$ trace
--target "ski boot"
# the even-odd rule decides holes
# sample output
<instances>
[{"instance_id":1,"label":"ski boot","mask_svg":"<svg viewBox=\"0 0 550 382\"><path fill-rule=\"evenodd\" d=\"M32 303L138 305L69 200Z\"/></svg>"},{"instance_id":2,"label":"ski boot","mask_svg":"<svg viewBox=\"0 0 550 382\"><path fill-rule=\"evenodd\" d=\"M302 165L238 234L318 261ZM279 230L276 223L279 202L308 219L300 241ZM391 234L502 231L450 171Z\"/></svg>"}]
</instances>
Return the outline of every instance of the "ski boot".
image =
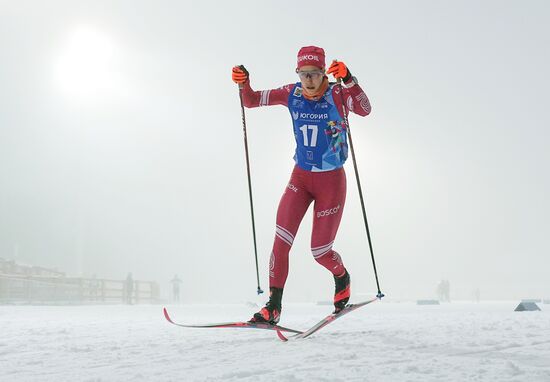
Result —
<instances>
[{"instance_id":1,"label":"ski boot","mask_svg":"<svg viewBox=\"0 0 550 382\"><path fill-rule=\"evenodd\" d=\"M344 274L340 276L334 276L335 284L335 288L334 303L335 309L333 313L334 315L344 309L349 300L350 296L350 276L346 269Z\"/></svg>"},{"instance_id":2,"label":"ski boot","mask_svg":"<svg viewBox=\"0 0 550 382\"><path fill-rule=\"evenodd\" d=\"M269 300L265 306L258 312L253 315L249 322L256 323L267 323L273 325L277 324L279 322L281 310L281 304L283 289L271 287L270 290L270 296Z\"/></svg>"}]
</instances>

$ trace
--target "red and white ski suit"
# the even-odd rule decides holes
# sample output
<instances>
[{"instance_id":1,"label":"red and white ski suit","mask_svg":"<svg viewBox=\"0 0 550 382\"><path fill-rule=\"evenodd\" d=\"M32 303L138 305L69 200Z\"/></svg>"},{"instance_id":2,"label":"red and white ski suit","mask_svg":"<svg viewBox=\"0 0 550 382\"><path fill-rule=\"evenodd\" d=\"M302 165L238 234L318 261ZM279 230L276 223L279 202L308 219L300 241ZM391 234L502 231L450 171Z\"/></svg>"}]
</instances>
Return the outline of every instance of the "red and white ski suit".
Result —
<instances>
[{"instance_id":1,"label":"red and white ski suit","mask_svg":"<svg viewBox=\"0 0 550 382\"><path fill-rule=\"evenodd\" d=\"M346 195L346 176L343 166L329 171L308 171L296 164L279 204L277 213L275 237L269 267L270 287L283 288L287 279L289 264L288 257L298 228L310 204L314 201L313 223L311 241L311 250L315 260L325 267L335 276L340 276L346 272L341 258L332 248L342 216ZM351 111L358 115L365 116L369 114L371 109L368 98L359 85L355 84L352 80L347 87L329 86L325 94L331 92L331 107L336 107L341 118L343 117L342 97L346 105L345 111ZM243 86L242 93L244 106L250 108L262 106L281 105L288 107L292 113L293 108L289 104L292 94L296 95L297 84L291 84L275 89L259 91L253 91L248 80ZM300 138L296 136L298 145ZM318 102L308 100L305 102Z\"/></svg>"}]
</instances>

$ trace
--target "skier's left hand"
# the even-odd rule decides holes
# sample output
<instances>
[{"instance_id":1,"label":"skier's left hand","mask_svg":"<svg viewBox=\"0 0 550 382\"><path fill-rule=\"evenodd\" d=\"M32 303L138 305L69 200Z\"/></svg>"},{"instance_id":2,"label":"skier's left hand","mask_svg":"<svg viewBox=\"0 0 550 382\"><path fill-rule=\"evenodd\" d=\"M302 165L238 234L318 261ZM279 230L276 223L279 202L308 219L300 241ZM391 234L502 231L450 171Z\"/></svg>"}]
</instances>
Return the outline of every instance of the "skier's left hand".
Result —
<instances>
[{"instance_id":1,"label":"skier's left hand","mask_svg":"<svg viewBox=\"0 0 550 382\"><path fill-rule=\"evenodd\" d=\"M334 60L327 71L327 74L331 74L337 79L341 79L345 82L346 82L351 78L351 74L344 62Z\"/></svg>"}]
</instances>

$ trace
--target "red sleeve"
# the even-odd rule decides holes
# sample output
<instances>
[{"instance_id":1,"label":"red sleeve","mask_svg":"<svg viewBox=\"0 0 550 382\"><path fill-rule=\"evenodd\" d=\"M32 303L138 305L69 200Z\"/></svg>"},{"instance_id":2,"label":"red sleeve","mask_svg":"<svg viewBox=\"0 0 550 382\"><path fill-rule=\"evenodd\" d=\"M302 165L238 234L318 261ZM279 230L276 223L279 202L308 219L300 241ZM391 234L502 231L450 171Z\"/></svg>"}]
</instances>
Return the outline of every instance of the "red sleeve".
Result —
<instances>
[{"instance_id":1,"label":"red sleeve","mask_svg":"<svg viewBox=\"0 0 550 382\"><path fill-rule=\"evenodd\" d=\"M250 81L247 81L243 86L242 91L243 103L245 107L252 108L262 106L283 105L287 107L289 95L293 88L294 84L285 85L279 88L259 91L254 91L250 85Z\"/></svg>"},{"instance_id":2,"label":"red sleeve","mask_svg":"<svg viewBox=\"0 0 550 382\"><path fill-rule=\"evenodd\" d=\"M340 86L336 85L333 88L333 98L338 109L341 115L343 115L342 104L342 95L346 104L346 112L350 111L358 115L363 116L370 114L371 110L371 106L368 97L359 85L354 82L349 82L346 87L342 86L342 94L340 94Z\"/></svg>"}]
</instances>

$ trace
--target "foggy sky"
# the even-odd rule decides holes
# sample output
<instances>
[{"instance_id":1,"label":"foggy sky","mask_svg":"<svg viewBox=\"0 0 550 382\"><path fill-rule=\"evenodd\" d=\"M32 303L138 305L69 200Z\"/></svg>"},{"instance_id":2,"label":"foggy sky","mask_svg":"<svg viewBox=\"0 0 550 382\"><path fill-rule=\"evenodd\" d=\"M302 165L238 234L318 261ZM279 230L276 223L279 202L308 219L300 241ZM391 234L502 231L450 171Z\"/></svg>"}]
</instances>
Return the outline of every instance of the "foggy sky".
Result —
<instances>
[{"instance_id":1,"label":"foggy sky","mask_svg":"<svg viewBox=\"0 0 550 382\"><path fill-rule=\"evenodd\" d=\"M255 299L256 280L238 89L229 77L232 65L243 64L250 70L252 88L267 89L299 81L294 72L297 50L304 45L322 45L329 60L337 58L347 64L371 100L373 113L365 118L352 115L350 120L382 291L395 298L433 297L438 280L449 279L454 298L470 298L474 288L480 288L482 298L525 298L550 296L548 242L550 207L548 131L550 7L545 1L398 1L328 2L225 2L125 1L0 1L0 257L26 264L57 268L69 274L123 279L130 270L136 279L158 280L165 295L168 281L176 273L185 281L183 296L187 301L243 301ZM268 288L267 267L273 241L276 207L291 173L294 145L291 120L284 106L246 110L262 288ZM334 248L341 254L352 277L353 295L376 292L351 159L347 162L348 194L344 216ZM309 248L312 211L307 212L290 255L290 272L284 299L306 301L330 299L333 288L332 276L314 261Z\"/></svg>"}]
</instances>

